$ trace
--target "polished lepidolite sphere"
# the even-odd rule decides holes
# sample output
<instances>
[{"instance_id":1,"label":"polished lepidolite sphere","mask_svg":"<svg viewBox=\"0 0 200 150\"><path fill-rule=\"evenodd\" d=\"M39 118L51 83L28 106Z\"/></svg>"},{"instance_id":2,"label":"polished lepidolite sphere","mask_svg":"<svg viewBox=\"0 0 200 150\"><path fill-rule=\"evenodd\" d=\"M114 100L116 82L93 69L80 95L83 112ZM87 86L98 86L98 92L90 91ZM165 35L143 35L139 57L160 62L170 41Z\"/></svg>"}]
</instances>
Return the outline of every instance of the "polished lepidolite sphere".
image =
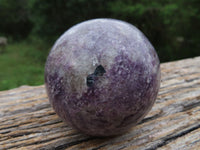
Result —
<instances>
[{"instance_id":1,"label":"polished lepidolite sphere","mask_svg":"<svg viewBox=\"0 0 200 150\"><path fill-rule=\"evenodd\" d=\"M65 32L55 43L50 52L45 65L45 84L50 103L57 114L70 125L76 129L86 134L94 136L111 136L123 133L143 119L145 115L149 112L153 105L157 96L160 84L160 66L159 59L153 47L144 34L131 24L122 21L111 19L95 19L83 22L74 26Z\"/></svg>"}]
</instances>

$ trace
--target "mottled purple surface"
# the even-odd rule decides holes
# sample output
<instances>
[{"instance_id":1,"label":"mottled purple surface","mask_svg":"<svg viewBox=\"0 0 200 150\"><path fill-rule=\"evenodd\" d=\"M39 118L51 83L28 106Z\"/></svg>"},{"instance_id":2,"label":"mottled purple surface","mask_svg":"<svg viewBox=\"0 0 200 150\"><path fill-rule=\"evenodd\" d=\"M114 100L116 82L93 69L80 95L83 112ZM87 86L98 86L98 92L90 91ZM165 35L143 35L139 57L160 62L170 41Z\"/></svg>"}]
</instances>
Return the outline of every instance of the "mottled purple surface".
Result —
<instances>
[{"instance_id":1,"label":"mottled purple surface","mask_svg":"<svg viewBox=\"0 0 200 150\"><path fill-rule=\"evenodd\" d=\"M73 127L89 135L96 136L108 136L120 134L126 131L131 127L137 124L151 109L157 96L160 84L160 66L158 57L153 47L144 35L135 27L127 23L111 19L95 19L76 25L63 34L55 43L47 59L45 70L45 82L47 91L51 105L59 116ZM94 76L96 68L101 65L105 69L104 73ZM92 84L88 87L87 82L87 76L92 77Z\"/></svg>"}]
</instances>

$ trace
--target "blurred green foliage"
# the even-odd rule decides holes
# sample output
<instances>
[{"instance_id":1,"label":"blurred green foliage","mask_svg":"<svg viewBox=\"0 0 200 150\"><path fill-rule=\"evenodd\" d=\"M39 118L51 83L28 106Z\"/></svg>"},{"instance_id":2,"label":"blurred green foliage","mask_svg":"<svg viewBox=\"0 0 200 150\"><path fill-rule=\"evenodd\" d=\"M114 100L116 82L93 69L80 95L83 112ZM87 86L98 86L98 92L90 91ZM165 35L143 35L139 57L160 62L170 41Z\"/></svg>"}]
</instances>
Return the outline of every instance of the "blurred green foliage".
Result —
<instances>
[{"instance_id":1,"label":"blurred green foliage","mask_svg":"<svg viewBox=\"0 0 200 150\"><path fill-rule=\"evenodd\" d=\"M37 44L30 42L32 43L25 41L27 42L19 42L21 43L16 42L11 44L7 46L6 51L5 53L1 54L0 55L0 90L6 90L8 89L17 87L21 85L39 85L44 83L44 64L46 57L48 53L48 48L43 46L44 45L35 45Z\"/></svg>"},{"instance_id":2,"label":"blurred green foliage","mask_svg":"<svg viewBox=\"0 0 200 150\"><path fill-rule=\"evenodd\" d=\"M0 0L0 35L2 34L7 37L8 36L9 36L15 39L15 40L18 39L27 37L32 29L33 28L32 23L30 19L29 9L28 5L28 1L24 0Z\"/></svg>"},{"instance_id":3,"label":"blurred green foliage","mask_svg":"<svg viewBox=\"0 0 200 150\"><path fill-rule=\"evenodd\" d=\"M171 61L188 57L200 56L200 9L199 0L156 0L152 1L146 0L82 0L41 0L0 0L0 36L4 36L9 39L7 49L5 53L0 55L0 90L11 88L24 84L34 85L43 83L43 70L45 61L50 48L58 37L65 31L72 26L78 23L89 19L98 18L112 18L124 20L138 27L148 38L152 43L158 53L161 62Z\"/></svg>"},{"instance_id":4,"label":"blurred green foliage","mask_svg":"<svg viewBox=\"0 0 200 150\"><path fill-rule=\"evenodd\" d=\"M192 57L200 54L200 29L200 13L199 0L156 0L152 1L146 0L91 0L67 0L69 1L61 0L58 1L54 0L28 0L30 1L22 0L0 0L0 17L2 21L0 25L0 32L2 35L21 38L25 38L28 36L36 36L46 41L51 45L63 32L73 25L88 19L99 18L114 18L123 20L131 23L143 31L155 47L159 55L161 61L170 61L175 59L179 59L187 57Z\"/></svg>"},{"instance_id":5,"label":"blurred green foliage","mask_svg":"<svg viewBox=\"0 0 200 150\"><path fill-rule=\"evenodd\" d=\"M82 21L94 18L114 18L123 20L131 23L139 28L149 39L155 47L157 51L161 61L167 61L200 55L200 29L200 13L199 0L156 0L152 1L146 0L98 0L67 0L69 1L61 0L57 1L53 0L43 0L44 1L36 0L32 0L31 7L33 17L34 27L34 32L38 35L42 37L51 42L56 41L54 40L67 29L73 25Z\"/></svg>"}]
</instances>

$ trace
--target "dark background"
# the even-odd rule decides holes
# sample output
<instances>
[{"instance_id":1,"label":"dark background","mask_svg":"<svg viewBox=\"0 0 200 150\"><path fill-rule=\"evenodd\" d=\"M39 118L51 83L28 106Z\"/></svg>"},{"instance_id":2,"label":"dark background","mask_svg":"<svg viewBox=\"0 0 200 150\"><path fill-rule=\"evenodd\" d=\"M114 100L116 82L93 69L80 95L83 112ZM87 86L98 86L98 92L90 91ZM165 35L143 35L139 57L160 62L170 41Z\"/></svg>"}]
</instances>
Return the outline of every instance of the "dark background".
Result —
<instances>
[{"instance_id":1,"label":"dark background","mask_svg":"<svg viewBox=\"0 0 200 150\"><path fill-rule=\"evenodd\" d=\"M112 18L124 20L138 27L148 38L154 46L159 56L161 62L171 61L200 55L200 4L199 0L156 0L152 1L148 0L28 0L0 0L0 36L8 37L8 44L5 52L0 54L0 70L2 71L0 74L0 90L16 87L20 85L27 84L34 85L43 84L43 74L44 64L49 51L56 39L65 31L70 27L85 20L96 18Z\"/></svg>"}]
</instances>

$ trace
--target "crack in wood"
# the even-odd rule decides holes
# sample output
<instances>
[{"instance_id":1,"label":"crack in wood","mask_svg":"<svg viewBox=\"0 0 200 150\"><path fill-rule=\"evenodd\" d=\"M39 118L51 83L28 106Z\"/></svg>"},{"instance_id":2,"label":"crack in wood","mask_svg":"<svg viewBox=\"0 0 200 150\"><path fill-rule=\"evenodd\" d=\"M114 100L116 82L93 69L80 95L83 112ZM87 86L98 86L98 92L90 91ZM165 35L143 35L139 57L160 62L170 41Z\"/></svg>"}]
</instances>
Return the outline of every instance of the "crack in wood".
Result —
<instances>
[{"instance_id":1,"label":"crack in wood","mask_svg":"<svg viewBox=\"0 0 200 150\"><path fill-rule=\"evenodd\" d=\"M145 118L139 123L137 124L142 124L147 122L150 121L154 120L160 117L161 117L162 114L160 113L155 115L154 115L150 117Z\"/></svg>"},{"instance_id":2,"label":"crack in wood","mask_svg":"<svg viewBox=\"0 0 200 150\"><path fill-rule=\"evenodd\" d=\"M3 116L4 117L12 115L20 114L25 113L34 112L38 111L42 109L49 108L50 106L50 104L49 103L45 103L45 104L38 106L38 105L35 107L19 109L14 111L10 111L9 113L1 114L0 115L1 118Z\"/></svg>"},{"instance_id":3,"label":"crack in wood","mask_svg":"<svg viewBox=\"0 0 200 150\"><path fill-rule=\"evenodd\" d=\"M62 150L70 147L76 145L80 144L84 142L89 142L87 141L93 140L91 137L90 138L86 138L86 139L79 140L64 144L58 146L53 148L55 150Z\"/></svg>"},{"instance_id":4,"label":"crack in wood","mask_svg":"<svg viewBox=\"0 0 200 150\"><path fill-rule=\"evenodd\" d=\"M9 118L5 120L1 121L0 128L1 131L1 126L9 125L12 123L10 123L12 119L12 122L16 122L21 121L21 117L25 117L26 116L19 116L15 118ZM31 117L27 116L26 117L32 119L37 118L37 119L45 117L51 117L52 115L56 115L56 113L54 112L50 112L52 113L44 114L41 113L40 116L29 116ZM23 124L27 124L25 123L23 122ZM19 123L18 125L20 125Z\"/></svg>"},{"instance_id":5,"label":"crack in wood","mask_svg":"<svg viewBox=\"0 0 200 150\"><path fill-rule=\"evenodd\" d=\"M199 102L190 104L183 106L183 108L181 112L184 112L194 108L200 106L200 100Z\"/></svg>"},{"instance_id":6,"label":"crack in wood","mask_svg":"<svg viewBox=\"0 0 200 150\"><path fill-rule=\"evenodd\" d=\"M56 121L54 121L49 123L41 124L43 125L39 124L34 125L30 124L31 123L30 122L18 124L18 125L11 126L3 128L0 128L0 132L1 134L5 134L13 131L11 130L6 131L4 130L15 128L13 127L18 127L20 131L21 130L24 130L22 129L24 128L20 129L20 125L29 125L29 123L30 125L30 128L28 127L25 128L28 129L34 129L40 127L49 126L50 125L54 125L60 123L62 123L62 121L60 120Z\"/></svg>"},{"instance_id":7,"label":"crack in wood","mask_svg":"<svg viewBox=\"0 0 200 150\"><path fill-rule=\"evenodd\" d=\"M197 78L189 79L184 80L187 82L192 82L200 79L199 77L195 77Z\"/></svg>"},{"instance_id":8,"label":"crack in wood","mask_svg":"<svg viewBox=\"0 0 200 150\"><path fill-rule=\"evenodd\" d=\"M104 147L108 144L103 144L105 145L101 145L97 147L90 149L93 150L99 150L99 149Z\"/></svg>"},{"instance_id":9,"label":"crack in wood","mask_svg":"<svg viewBox=\"0 0 200 150\"><path fill-rule=\"evenodd\" d=\"M166 145L172 141L185 135L191 132L200 128L200 124L197 125L182 132L175 134L174 134L170 136L168 136L162 139L162 142L157 145L155 145L150 148L146 149L147 150L155 150Z\"/></svg>"},{"instance_id":10,"label":"crack in wood","mask_svg":"<svg viewBox=\"0 0 200 150\"><path fill-rule=\"evenodd\" d=\"M2 130L11 129L9 128L19 127L19 125L14 125L12 126L0 128L0 131ZM2 134L4 133L0 132Z\"/></svg>"}]
</instances>

